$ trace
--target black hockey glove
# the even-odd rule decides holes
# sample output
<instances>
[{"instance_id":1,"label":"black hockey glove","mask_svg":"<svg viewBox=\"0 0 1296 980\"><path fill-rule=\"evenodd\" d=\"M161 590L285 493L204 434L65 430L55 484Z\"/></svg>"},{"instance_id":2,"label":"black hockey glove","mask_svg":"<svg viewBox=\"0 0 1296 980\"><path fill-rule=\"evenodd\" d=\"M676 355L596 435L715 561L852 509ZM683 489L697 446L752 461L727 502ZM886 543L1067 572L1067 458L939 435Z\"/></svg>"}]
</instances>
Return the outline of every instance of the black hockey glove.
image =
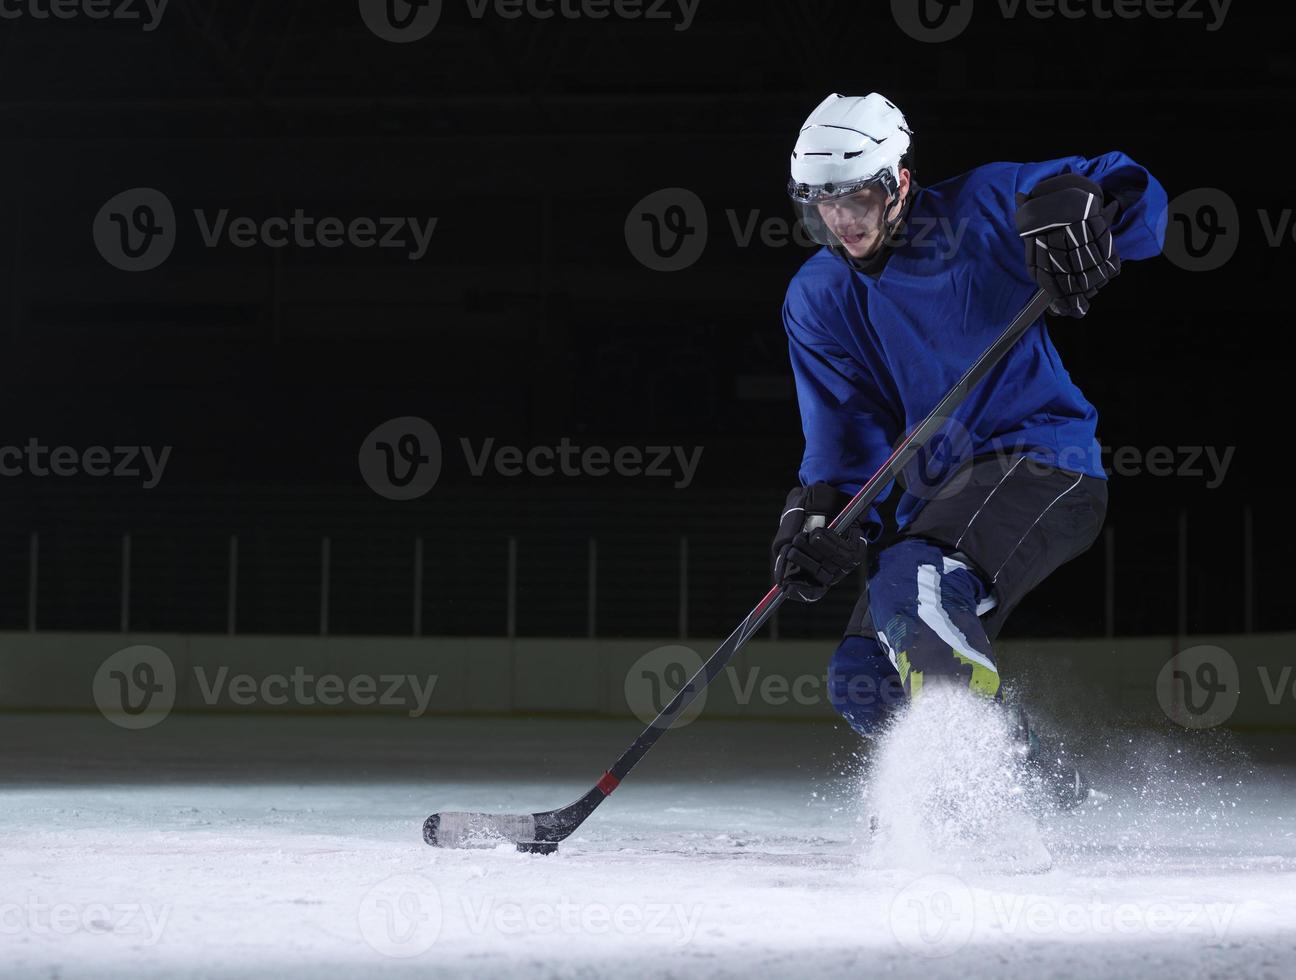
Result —
<instances>
[{"instance_id":1,"label":"black hockey glove","mask_svg":"<svg viewBox=\"0 0 1296 980\"><path fill-rule=\"evenodd\" d=\"M806 487L798 487L789 493L772 547L774 584L786 587L788 598L804 602L817 602L835 585L860 566L866 558L867 539L861 526L856 523L842 533L827 530L826 525L851 499L824 482Z\"/></svg>"},{"instance_id":2,"label":"black hockey glove","mask_svg":"<svg viewBox=\"0 0 1296 980\"><path fill-rule=\"evenodd\" d=\"M1016 228L1025 243L1026 264L1036 282L1052 299L1049 309L1055 314L1081 318L1088 312L1089 302L1100 288L1120 272L1120 260L1109 228L1120 205L1114 201L1104 208L1102 187L1092 181L1075 174L1063 174L1040 182L1029 195L1017 194Z\"/></svg>"}]
</instances>

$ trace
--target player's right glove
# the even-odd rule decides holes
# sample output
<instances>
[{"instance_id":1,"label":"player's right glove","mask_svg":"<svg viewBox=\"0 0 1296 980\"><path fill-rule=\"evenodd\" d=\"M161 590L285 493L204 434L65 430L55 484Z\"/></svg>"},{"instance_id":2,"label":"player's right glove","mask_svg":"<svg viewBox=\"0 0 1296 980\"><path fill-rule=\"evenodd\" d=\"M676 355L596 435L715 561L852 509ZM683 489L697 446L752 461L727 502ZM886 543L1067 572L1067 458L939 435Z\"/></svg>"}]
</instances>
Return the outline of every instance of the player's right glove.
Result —
<instances>
[{"instance_id":1,"label":"player's right glove","mask_svg":"<svg viewBox=\"0 0 1296 980\"><path fill-rule=\"evenodd\" d=\"M1089 302L1103 285L1119 274L1121 263L1110 228L1119 208L1116 200L1104 206L1104 192L1098 184L1080 175L1067 173L1043 180L1027 195L1017 194L1016 228L1024 243L1026 264L1036 282L1053 299L1049 309L1056 314L1079 318L1088 312Z\"/></svg>"},{"instance_id":2,"label":"player's right glove","mask_svg":"<svg viewBox=\"0 0 1296 980\"><path fill-rule=\"evenodd\" d=\"M806 487L797 487L789 493L771 551L774 561L774 584L786 587L788 598L804 602L815 602L822 598L831 587L859 568L866 558L867 541L863 528L857 523L841 532L828 530L826 525L851 499L824 482Z\"/></svg>"}]
</instances>

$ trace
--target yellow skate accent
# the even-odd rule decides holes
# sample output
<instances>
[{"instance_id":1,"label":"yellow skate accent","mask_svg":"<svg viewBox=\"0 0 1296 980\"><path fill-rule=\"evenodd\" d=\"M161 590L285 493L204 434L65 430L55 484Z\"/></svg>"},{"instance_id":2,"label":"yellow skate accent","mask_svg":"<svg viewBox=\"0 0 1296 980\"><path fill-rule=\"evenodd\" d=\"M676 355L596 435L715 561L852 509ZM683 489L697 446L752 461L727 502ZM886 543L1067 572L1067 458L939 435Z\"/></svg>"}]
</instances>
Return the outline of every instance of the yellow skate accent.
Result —
<instances>
[{"instance_id":1,"label":"yellow skate accent","mask_svg":"<svg viewBox=\"0 0 1296 980\"><path fill-rule=\"evenodd\" d=\"M959 662L973 668L968 688L976 695L994 699L1000 687L1000 677L997 671L973 660L966 655L956 650L951 650L952 654ZM900 651L897 656L896 665L903 686L912 699L918 697L922 690L924 677L923 672L914 669L905 651Z\"/></svg>"}]
</instances>

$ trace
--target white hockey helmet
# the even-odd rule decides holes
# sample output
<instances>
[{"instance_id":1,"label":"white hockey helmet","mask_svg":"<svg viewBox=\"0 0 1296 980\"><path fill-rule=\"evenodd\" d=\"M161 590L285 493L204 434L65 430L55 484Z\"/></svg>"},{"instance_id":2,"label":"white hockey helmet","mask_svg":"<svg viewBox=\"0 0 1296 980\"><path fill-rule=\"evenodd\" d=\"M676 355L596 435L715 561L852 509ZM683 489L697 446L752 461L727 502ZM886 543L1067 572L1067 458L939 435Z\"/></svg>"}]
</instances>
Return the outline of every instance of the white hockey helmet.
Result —
<instances>
[{"instance_id":1,"label":"white hockey helmet","mask_svg":"<svg viewBox=\"0 0 1296 980\"><path fill-rule=\"evenodd\" d=\"M900 110L880 93L873 93L859 98L832 94L811 113L802 127L792 154L788 190L810 236L821 244L844 249L843 242L822 219L819 205L850 198L873 187L882 190L885 207L870 220L880 221L888 234L895 223L885 219L899 190L901 162L911 150L912 132ZM855 223L869 219L862 212Z\"/></svg>"}]
</instances>

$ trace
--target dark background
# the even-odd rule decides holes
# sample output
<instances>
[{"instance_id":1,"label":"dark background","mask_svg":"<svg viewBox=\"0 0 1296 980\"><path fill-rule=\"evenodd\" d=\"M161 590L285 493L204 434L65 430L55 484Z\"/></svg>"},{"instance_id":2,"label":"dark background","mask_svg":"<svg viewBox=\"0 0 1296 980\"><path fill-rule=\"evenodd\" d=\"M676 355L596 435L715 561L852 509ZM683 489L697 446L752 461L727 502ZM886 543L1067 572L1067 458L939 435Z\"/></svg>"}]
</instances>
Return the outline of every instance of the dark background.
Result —
<instances>
[{"instance_id":1,"label":"dark background","mask_svg":"<svg viewBox=\"0 0 1296 980\"><path fill-rule=\"evenodd\" d=\"M225 631L230 534L239 535L238 631L313 632L320 630L321 538L330 538L329 630L348 634L411 632L414 540L423 538L422 631L496 635L508 629L507 538L517 540L515 629L524 636L586 634L588 539L598 538L597 633L670 636L679 630L679 537L688 536L688 633L724 635L764 591L767 543L802 450L779 312L785 284L809 253L795 245L738 247L726 213L787 221L787 158L801 120L828 93L881 91L900 105L916 133L918 181L929 184L990 160L1035 160L1124 149L1176 195L1200 186L1225 190L1240 214L1238 253L1218 270L1192 273L1163 258L1129 265L1085 321L1050 326L1070 372L1101 413L1100 437L1108 446L1237 447L1224 485L1207 490L1205 476L1119 477L1112 484L1114 622L1105 615L1103 545L1059 572L1014 617L1010 636L1287 629L1287 424L1275 397L1286 390L1291 242L1271 248L1258 218L1293 206L1287 141L1295 73L1291 15L1277 5L1239 4L1213 32L1202 20L1011 18L985 0L956 41L923 44L899 29L886 2L701 2L688 31L659 20L472 17L464 0L447 0L437 29L418 43L389 44L365 27L355 2L173 0L156 31L117 20L0 19L0 346L0 446L174 446L162 484L92 477L0 477L0 628L31 626L31 532L39 532L37 623L40 629L117 629L121 623L122 535L131 534L131 629ZM654 478L471 478L456 445L460 437L531 447L566 437L581 445L704 447L698 480L685 490ZM203 247L192 209L241 215L436 216L430 252L416 263L397 250ZM417 501L391 502L367 488L356 461L364 437L386 419L424 417L441 433L446 463L437 487ZM127 274L104 261L91 235L96 214L114 194L155 187L172 201L181 224L174 254L154 271ZM645 194L685 187L704 201L710 228L705 254L682 272L653 272L627 249L625 220ZM781 613L782 636L835 636L853 598L845 588L822 604ZM1181 583L1180 521L1189 542ZM1255 529L1248 567L1245 513Z\"/></svg>"}]
</instances>

